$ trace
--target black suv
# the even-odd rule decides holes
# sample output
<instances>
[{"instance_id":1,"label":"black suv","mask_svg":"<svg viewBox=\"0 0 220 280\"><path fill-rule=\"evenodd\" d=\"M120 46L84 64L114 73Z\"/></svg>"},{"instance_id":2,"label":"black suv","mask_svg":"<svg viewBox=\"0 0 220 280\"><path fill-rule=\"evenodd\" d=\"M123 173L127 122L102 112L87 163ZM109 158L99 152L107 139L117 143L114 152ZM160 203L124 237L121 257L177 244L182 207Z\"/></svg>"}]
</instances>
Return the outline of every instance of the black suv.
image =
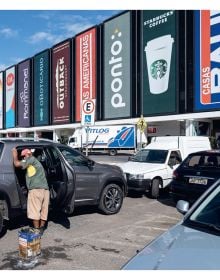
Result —
<instances>
[{"instance_id":1,"label":"black suv","mask_svg":"<svg viewBox=\"0 0 220 280\"><path fill-rule=\"evenodd\" d=\"M209 186L211 186L220 176L220 151L216 150L212 150L208 151L203 151L190 154L178 167L173 173L173 178L170 184L170 193L174 201L176 202L181 199L189 201L191 205Z\"/></svg>"},{"instance_id":2,"label":"black suv","mask_svg":"<svg viewBox=\"0 0 220 280\"><path fill-rule=\"evenodd\" d=\"M34 156L43 164L50 189L50 208L54 208L62 211L68 214L72 214L75 206L84 205L97 205L102 212L106 214L116 214L120 209L122 205L124 196L127 194L127 185L122 171L119 167L111 165L97 163L70 147L62 144L47 140L43 140L36 141L33 139L1 138L0 141L0 234L4 224L4 220L9 220L26 211L27 201L27 190L25 180L25 171L20 168L15 168L13 164L12 153L12 148L16 146L18 153L18 157L20 158L21 151L25 148L31 149Z\"/></svg>"}]
</instances>

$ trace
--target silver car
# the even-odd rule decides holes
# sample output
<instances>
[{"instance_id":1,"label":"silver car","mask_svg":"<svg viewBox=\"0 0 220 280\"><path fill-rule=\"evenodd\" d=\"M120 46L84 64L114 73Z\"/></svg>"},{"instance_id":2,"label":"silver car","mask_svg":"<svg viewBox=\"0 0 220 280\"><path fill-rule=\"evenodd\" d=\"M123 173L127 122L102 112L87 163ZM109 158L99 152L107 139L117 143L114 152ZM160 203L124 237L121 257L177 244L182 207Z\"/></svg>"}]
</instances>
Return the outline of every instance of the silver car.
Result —
<instances>
[{"instance_id":1,"label":"silver car","mask_svg":"<svg viewBox=\"0 0 220 280\"><path fill-rule=\"evenodd\" d=\"M220 180L218 180L199 198L189 210L189 203L182 200L178 201L176 209L185 215L182 221L157 238L149 244L121 268L124 270L157 270L198 269L215 270L220 269L220 185Z\"/></svg>"}]
</instances>

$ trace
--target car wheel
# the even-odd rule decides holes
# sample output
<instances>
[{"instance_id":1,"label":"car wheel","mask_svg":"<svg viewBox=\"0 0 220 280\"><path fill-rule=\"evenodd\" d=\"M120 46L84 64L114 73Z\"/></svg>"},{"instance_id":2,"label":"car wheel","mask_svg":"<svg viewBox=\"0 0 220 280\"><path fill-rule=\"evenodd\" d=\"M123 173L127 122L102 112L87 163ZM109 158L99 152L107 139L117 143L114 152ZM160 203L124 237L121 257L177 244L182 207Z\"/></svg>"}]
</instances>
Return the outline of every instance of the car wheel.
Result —
<instances>
[{"instance_id":1,"label":"car wheel","mask_svg":"<svg viewBox=\"0 0 220 280\"><path fill-rule=\"evenodd\" d=\"M117 154L117 150L115 149L110 149L109 151L109 155L112 156L116 156Z\"/></svg>"},{"instance_id":2,"label":"car wheel","mask_svg":"<svg viewBox=\"0 0 220 280\"><path fill-rule=\"evenodd\" d=\"M154 198L158 198L159 196L159 191L160 181L159 179L155 179L152 181L151 192L151 197Z\"/></svg>"},{"instance_id":3,"label":"car wheel","mask_svg":"<svg viewBox=\"0 0 220 280\"><path fill-rule=\"evenodd\" d=\"M103 191L100 199L99 208L102 212L108 215L118 213L122 205L123 201L123 193L121 189L118 185L114 184L110 184L106 186Z\"/></svg>"},{"instance_id":4,"label":"car wheel","mask_svg":"<svg viewBox=\"0 0 220 280\"><path fill-rule=\"evenodd\" d=\"M8 216L8 205L6 201L4 200L0 200L0 238L7 230L7 226L5 224L6 220L5 216Z\"/></svg>"},{"instance_id":5,"label":"car wheel","mask_svg":"<svg viewBox=\"0 0 220 280\"><path fill-rule=\"evenodd\" d=\"M0 235L1 235L3 228L3 224L4 220L3 219L3 215L1 209L0 210Z\"/></svg>"}]
</instances>

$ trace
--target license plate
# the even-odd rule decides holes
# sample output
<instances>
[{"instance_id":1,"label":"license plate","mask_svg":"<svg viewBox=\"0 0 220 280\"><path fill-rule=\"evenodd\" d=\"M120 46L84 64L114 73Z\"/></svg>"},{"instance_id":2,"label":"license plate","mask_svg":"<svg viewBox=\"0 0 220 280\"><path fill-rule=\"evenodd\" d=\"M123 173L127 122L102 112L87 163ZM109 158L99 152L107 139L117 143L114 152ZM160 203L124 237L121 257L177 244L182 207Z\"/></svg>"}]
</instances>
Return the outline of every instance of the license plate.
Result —
<instances>
[{"instance_id":1,"label":"license plate","mask_svg":"<svg viewBox=\"0 0 220 280\"><path fill-rule=\"evenodd\" d=\"M189 178L189 183L196 184L207 185L207 181L209 180L202 178Z\"/></svg>"}]
</instances>

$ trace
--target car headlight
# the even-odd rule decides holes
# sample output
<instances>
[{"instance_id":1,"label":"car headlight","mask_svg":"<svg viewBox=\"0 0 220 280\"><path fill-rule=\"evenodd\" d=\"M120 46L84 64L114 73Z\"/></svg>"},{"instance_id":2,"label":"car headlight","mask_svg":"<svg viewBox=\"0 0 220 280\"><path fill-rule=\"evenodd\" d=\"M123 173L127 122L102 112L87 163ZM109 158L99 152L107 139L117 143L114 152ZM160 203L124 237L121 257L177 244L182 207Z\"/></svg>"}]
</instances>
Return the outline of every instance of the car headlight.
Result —
<instances>
[{"instance_id":1,"label":"car headlight","mask_svg":"<svg viewBox=\"0 0 220 280\"><path fill-rule=\"evenodd\" d=\"M139 180L144 179L144 174L130 174L129 177L130 180L135 180L133 179Z\"/></svg>"}]
</instances>

